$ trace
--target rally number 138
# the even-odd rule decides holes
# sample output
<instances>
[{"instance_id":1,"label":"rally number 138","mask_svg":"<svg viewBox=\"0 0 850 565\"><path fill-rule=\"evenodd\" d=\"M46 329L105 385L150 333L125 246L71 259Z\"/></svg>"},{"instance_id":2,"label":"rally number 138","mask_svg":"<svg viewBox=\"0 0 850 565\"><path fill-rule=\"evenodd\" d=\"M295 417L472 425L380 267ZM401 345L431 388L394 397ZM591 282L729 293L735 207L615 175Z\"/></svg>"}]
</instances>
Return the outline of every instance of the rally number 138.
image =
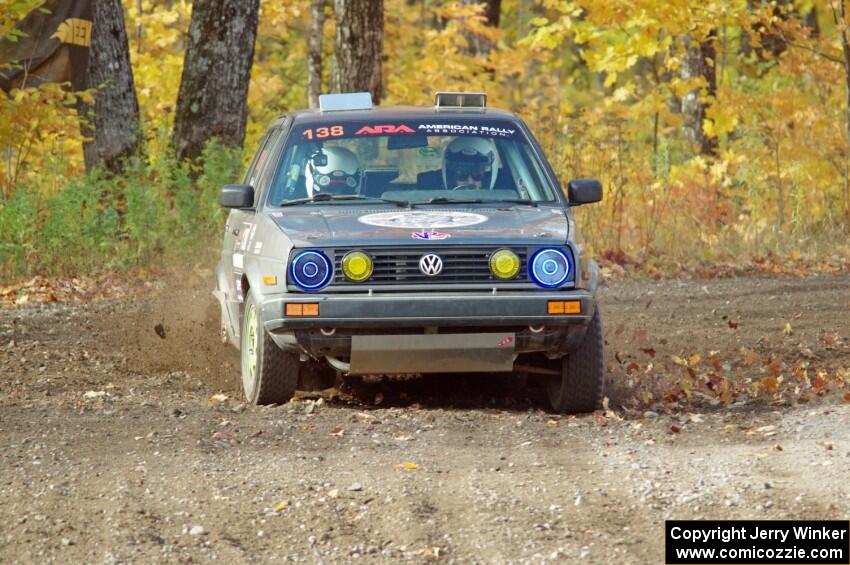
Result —
<instances>
[{"instance_id":1,"label":"rally number 138","mask_svg":"<svg viewBox=\"0 0 850 565\"><path fill-rule=\"evenodd\" d=\"M314 129L306 129L302 134L308 139L322 139L330 137L344 136L344 128L340 125L336 126L326 127L318 127Z\"/></svg>"}]
</instances>

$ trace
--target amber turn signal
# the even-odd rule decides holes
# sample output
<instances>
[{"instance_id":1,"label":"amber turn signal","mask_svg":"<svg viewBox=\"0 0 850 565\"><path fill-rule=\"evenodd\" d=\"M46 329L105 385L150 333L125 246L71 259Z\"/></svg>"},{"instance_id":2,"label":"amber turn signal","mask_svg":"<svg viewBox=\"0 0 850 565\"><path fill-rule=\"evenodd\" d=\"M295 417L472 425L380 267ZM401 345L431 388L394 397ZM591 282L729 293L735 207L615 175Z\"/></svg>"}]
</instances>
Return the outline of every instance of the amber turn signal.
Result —
<instances>
[{"instance_id":1,"label":"amber turn signal","mask_svg":"<svg viewBox=\"0 0 850 565\"><path fill-rule=\"evenodd\" d=\"M548 314L581 314L581 301L548 301Z\"/></svg>"},{"instance_id":2,"label":"amber turn signal","mask_svg":"<svg viewBox=\"0 0 850 565\"><path fill-rule=\"evenodd\" d=\"M286 316L319 316L319 303L287 303L285 307L285 312Z\"/></svg>"}]
</instances>

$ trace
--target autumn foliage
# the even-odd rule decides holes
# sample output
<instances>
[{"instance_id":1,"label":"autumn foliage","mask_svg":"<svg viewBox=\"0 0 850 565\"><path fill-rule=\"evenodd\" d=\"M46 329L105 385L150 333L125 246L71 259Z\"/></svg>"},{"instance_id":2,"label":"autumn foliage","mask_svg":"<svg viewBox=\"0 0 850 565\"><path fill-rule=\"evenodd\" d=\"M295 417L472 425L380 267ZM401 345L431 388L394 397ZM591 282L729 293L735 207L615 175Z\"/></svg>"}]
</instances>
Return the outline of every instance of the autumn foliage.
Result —
<instances>
[{"instance_id":1,"label":"autumn foliage","mask_svg":"<svg viewBox=\"0 0 850 565\"><path fill-rule=\"evenodd\" d=\"M484 90L491 104L518 112L538 136L561 179L598 176L607 190L603 204L578 210L587 241L612 264L663 273L685 266L808 260L846 266L850 203L850 115L843 43L848 33L844 8L835 1L764 2L741 0L536 0L502 0L499 28L488 25L484 4L446 0L385 0L384 104L432 104L434 90ZM57 252L44 246L39 227L51 224L64 196L87 186L102 187L103 181L84 176L76 99L90 95L69 93L55 85L21 88L0 100L0 240L0 278L11 278L43 272L96 269L103 262L53 262L50 256L34 261L39 254ZM157 1L124 1L128 37L142 119L146 162L129 169L136 175L91 203L94 219L115 214L117 225L99 244L114 240L116 253L134 246L127 187L139 187L166 217L180 214L181 206L208 203L215 186L200 187L192 177L163 170L171 162L169 143L192 3L187 0ZM245 162L269 121L282 112L307 106L307 45L310 15L308 0L262 2L250 87ZM0 0L0 33L9 34L13 23L38 2ZM162 236L156 245L107 266L161 261L173 240ZM325 55L329 62L333 40L333 17L327 17ZM222 216L206 211L195 219L216 227ZM236 169L216 173L225 181L239 177ZM330 65L325 65L325 85L329 84ZM703 71L693 74L694 60Z\"/></svg>"}]
</instances>

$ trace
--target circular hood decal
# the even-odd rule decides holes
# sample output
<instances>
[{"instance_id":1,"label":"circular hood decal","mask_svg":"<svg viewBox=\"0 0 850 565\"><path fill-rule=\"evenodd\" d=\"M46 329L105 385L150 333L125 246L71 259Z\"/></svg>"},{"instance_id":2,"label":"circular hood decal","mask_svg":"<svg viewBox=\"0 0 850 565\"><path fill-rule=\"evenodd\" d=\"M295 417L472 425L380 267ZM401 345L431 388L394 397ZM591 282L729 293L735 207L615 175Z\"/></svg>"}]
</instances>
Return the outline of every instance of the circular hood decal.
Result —
<instances>
[{"instance_id":1,"label":"circular hood decal","mask_svg":"<svg viewBox=\"0 0 850 565\"><path fill-rule=\"evenodd\" d=\"M370 214L357 218L362 223L374 226L396 228L447 228L471 226L485 222L487 217L479 214L455 211L440 212L436 211L402 211Z\"/></svg>"}]
</instances>

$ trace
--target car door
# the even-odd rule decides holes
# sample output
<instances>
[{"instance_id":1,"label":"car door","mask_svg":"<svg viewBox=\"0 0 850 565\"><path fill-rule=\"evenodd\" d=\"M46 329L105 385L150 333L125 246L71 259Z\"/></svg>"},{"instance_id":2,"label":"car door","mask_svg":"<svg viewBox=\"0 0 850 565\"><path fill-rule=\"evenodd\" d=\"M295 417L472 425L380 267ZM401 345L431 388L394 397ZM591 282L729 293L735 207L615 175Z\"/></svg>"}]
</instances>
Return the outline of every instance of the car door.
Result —
<instances>
[{"instance_id":1,"label":"car door","mask_svg":"<svg viewBox=\"0 0 850 565\"><path fill-rule=\"evenodd\" d=\"M222 248L222 257L221 264L224 271L227 275L224 290L231 335L239 337L240 304L244 299L241 282L243 271L244 250L249 240L253 226L254 210L234 210L230 211L226 222ZM255 187L255 207L259 201L260 195L258 184L261 174L267 167L274 141L279 133L279 128L273 127L264 136L255 155L244 176L243 184L249 184Z\"/></svg>"}]
</instances>

